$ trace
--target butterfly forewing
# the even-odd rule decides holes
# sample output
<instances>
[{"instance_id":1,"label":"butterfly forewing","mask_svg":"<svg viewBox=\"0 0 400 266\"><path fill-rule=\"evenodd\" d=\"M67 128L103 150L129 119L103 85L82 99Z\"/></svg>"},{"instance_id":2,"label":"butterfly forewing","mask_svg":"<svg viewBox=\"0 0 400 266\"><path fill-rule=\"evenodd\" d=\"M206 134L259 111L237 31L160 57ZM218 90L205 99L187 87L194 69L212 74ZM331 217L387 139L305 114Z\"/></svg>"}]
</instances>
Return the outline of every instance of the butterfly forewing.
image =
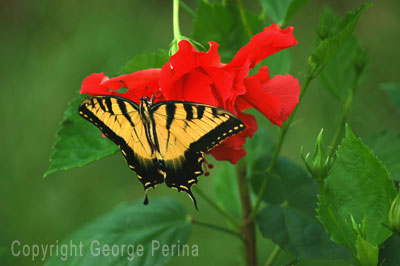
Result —
<instances>
[{"instance_id":1,"label":"butterfly forewing","mask_svg":"<svg viewBox=\"0 0 400 266\"><path fill-rule=\"evenodd\" d=\"M138 177L144 186L145 190L165 181L168 186L187 192L196 205L195 199L191 191L191 186L197 183L197 177L203 173L202 166L204 159L204 154L219 144L225 139L243 130L245 126L235 115L223 109L212 106L196 103L181 101L173 101L161 102L151 106L147 114L139 114L140 106L129 100L114 96L96 96L84 100L81 104L79 110L80 115L98 127L109 138L119 146L131 169L136 171ZM142 121L149 118L153 121L145 125Z\"/></svg>"},{"instance_id":2,"label":"butterfly forewing","mask_svg":"<svg viewBox=\"0 0 400 266\"><path fill-rule=\"evenodd\" d=\"M204 153L221 143L224 139L237 133L244 129L244 125L237 117L223 109L207 105L189 102L174 101L168 102L161 102L153 106L152 113L156 126L156 131L160 156L165 162L166 184L171 187L175 187L179 190L183 190L190 193L190 189L193 184L197 183L197 176L203 174L202 165Z\"/></svg>"},{"instance_id":3,"label":"butterfly forewing","mask_svg":"<svg viewBox=\"0 0 400 266\"><path fill-rule=\"evenodd\" d=\"M168 102L161 102L154 105L152 109L154 118L156 125L161 125L161 127L157 127L158 140L160 144L160 152L163 157L172 159L179 155L175 153L168 151L170 148L167 140L173 140L178 139L186 149L189 149L195 152L207 152L219 144L225 139L242 131L245 127L241 120L231 113L223 109L217 107L196 103L180 101L170 101ZM160 138L161 135L164 139Z\"/></svg>"},{"instance_id":4,"label":"butterfly forewing","mask_svg":"<svg viewBox=\"0 0 400 266\"><path fill-rule=\"evenodd\" d=\"M154 153L145 136L145 130L138 111L138 105L133 102L122 99L124 98L104 96L97 96L92 98L86 99L82 102L79 108L79 114L95 125L110 139L119 146L130 168L136 172L139 179L146 189L155 185L163 182L164 176L157 171L156 162L156 154Z\"/></svg>"}]
</instances>

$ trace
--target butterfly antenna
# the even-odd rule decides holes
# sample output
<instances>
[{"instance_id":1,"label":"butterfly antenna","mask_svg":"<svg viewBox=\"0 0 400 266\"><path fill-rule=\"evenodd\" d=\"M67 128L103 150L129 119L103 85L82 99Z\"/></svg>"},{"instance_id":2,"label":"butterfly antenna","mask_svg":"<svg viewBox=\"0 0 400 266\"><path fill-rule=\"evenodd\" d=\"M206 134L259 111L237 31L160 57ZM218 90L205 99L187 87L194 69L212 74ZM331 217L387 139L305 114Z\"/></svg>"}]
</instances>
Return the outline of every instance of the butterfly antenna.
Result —
<instances>
[{"instance_id":1,"label":"butterfly antenna","mask_svg":"<svg viewBox=\"0 0 400 266\"><path fill-rule=\"evenodd\" d=\"M128 88L128 87L126 83L122 80L120 80L120 81L127 90Z\"/></svg>"},{"instance_id":2,"label":"butterfly antenna","mask_svg":"<svg viewBox=\"0 0 400 266\"><path fill-rule=\"evenodd\" d=\"M140 100L140 98L134 94L132 90L130 90L126 83L122 80L119 81L123 84L123 87L127 89L127 92L131 94L131 95L139 100Z\"/></svg>"},{"instance_id":3,"label":"butterfly antenna","mask_svg":"<svg viewBox=\"0 0 400 266\"><path fill-rule=\"evenodd\" d=\"M145 85L144 90L142 94L141 98L145 96L146 94L146 92L148 88L148 86L146 86Z\"/></svg>"},{"instance_id":4,"label":"butterfly antenna","mask_svg":"<svg viewBox=\"0 0 400 266\"><path fill-rule=\"evenodd\" d=\"M151 101L152 104L153 102L154 101L152 100L157 99L161 97L159 96L161 93L161 88L159 88L159 90L152 94Z\"/></svg>"}]
</instances>

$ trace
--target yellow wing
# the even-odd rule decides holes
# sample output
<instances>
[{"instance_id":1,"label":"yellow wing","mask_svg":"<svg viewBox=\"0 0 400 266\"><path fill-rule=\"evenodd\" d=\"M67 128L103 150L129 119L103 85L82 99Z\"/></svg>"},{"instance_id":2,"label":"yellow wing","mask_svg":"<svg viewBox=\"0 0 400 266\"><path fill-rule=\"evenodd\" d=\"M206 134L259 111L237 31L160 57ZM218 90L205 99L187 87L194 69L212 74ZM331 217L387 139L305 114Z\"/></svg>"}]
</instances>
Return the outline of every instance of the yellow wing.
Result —
<instances>
[{"instance_id":1,"label":"yellow wing","mask_svg":"<svg viewBox=\"0 0 400 266\"><path fill-rule=\"evenodd\" d=\"M167 185L187 192L194 199L191 190L191 186L197 182L197 176L203 174L202 163L204 160L204 153L210 150L219 144L225 139L242 131L245 127L241 120L231 113L223 109L212 106L196 103L180 101L171 101L156 103L152 108L152 113L155 123L157 140L156 147L158 151L160 159L164 160L164 164L166 176L165 180Z\"/></svg>"},{"instance_id":2,"label":"yellow wing","mask_svg":"<svg viewBox=\"0 0 400 266\"><path fill-rule=\"evenodd\" d=\"M180 101L170 101L157 103L152 108L153 116L156 126L156 130L158 141L159 152L162 158L167 160L171 160L182 156L182 152L187 149L197 152L207 152L219 144L225 139L242 131L245 127L241 120L231 113L221 108L216 107L203 104Z\"/></svg>"},{"instance_id":3,"label":"yellow wing","mask_svg":"<svg viewBox=\"0 0 400 266\"><path fill-rule=\"evenodd\" d=\"M95 96L82 101L79 108L79 114L99 128L106 136L119 146L130 168L136 172L138 178L144 186L145 190L158 184L163 182L164 178L157 170L157 165L156 154L146 138L145 129L140 117L137 104L123 98L112 96Z\"/></svg>"},{"instance_id":4,"label":"yellow wing","mask_svg":"<svg viewBox=\"0 0 400 266\"><path fill-rule=\"evenodd\" d=\"M203 104L179 101L161 102L152 106L149 114L154 123L148 125L147 131L154 132L153 139L149 139L149 134L146 134L146 129L141 119L138 105L130 100L114 96L96 96L83 100L79 108L79 114L95 125L109 138L119 146L130 168L136 172L138 178L144 186L145 190L165 181L168 186L187 192L194 202L197 210L196 202L190 187L197 182L197 176L203 174L202 165L204 158L204 153L216 146L228 137L238 133L245 128L244 124L233 114L223 109Z\"/></svg>"}]
</instances>

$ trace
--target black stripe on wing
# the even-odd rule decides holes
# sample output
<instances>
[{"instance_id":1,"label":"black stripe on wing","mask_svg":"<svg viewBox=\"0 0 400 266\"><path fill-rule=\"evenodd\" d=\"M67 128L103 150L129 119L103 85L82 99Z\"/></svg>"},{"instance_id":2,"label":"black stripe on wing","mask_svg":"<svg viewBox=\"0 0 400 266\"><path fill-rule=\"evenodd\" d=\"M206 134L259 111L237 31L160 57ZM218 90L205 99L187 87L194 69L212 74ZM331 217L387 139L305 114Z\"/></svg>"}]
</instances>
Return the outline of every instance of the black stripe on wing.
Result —
<instances>
[{"instance_id":1,"label":"black stripe on wing","mask_svg":"<svg viewBox=\"0 0 400 266\"><path fill-rule=\"evenodd\" d=\"M203 174L202 164L204 160L203 154L198 152L194 152L190 150L186 150L183 156L180 160L180 164L172 166L170 164L168 161L164 161L162 170L164 171L166 175L165 182L168 187L175 188L179 191L184 191L190 196L194 203L196 209L198 210L196 200L191 190L192 185L199 183L197 177Z\"/></svg>"},{"instance_id":2,"label":"black stripe on wing","mask_svg":"<svg viewBox=\"0 0 400 266\"><path fill-rule=\"evenodd\" d=\"M127 144L126 140L119 136L106 125L99 117L104 111L103 107L107 108L107 112L115 116L112 107L112 100L117 102L122 114L128 121L133 128L135 126L126 111L120 106L125 106L125 103L131 105L137 111L139 106L135 103L119 97L107 96L97 96L95 97L83 100L79 107L79 114L84 118L99 128L106 137L107 137L120 147L121 151L125 158L131 170L135 171L139 180L143 185L145 190L165 181L163 175L159 173L156 166L159 162L155 159L149 159L138 156L131 147ZM93 113L90 109L95 107L97 102L100 108L91 110L97 110ZM137 145L143 145L142 143Z\"/></svg>"},{"instance_id":3,"label":"black stripe on wing","mask_svg":"<svg viewBox=\"0 0 400 266\"><path fill-rule=\"evenodd\" d=\"M169 133L171 125L175 118L176 104L182 104L186 114L185 120L189 121L196 120L202 120L206 109L211 109L211 113L215 120L215 128L201 137L196 141L190 144L189 149L195 152L207 152L221 143L225 139L242 131L246 128L244 124L240 119L230 112L224 109L204 104L182 101L167 101L163 102L159 102L151 107L151 112L156 112L160 106L165 105L166 111L166 127ZM229 118L223 122L218 118L222 117ZM196 109L196 117L194 117L193 109ZM190 125L185 122L186 127Z\"/></svg>"},{"instance_id":4,"label":"black stripe on wing","mask_svg":"<svg viewBox=\"0 0 400 266\"><path fill-rule=\"evenodd\" d=\"M209 132L196 141L190 144L189 149L196 152L200 151L203 152L208 152L213 148L217 146L222 142L229 137L239 133L245 129L245 125L241 120L236 117L232 115L228 120L218 125L213 129ZM213 113L214 115L214 110Z\"/></svg>"}]
</instances>

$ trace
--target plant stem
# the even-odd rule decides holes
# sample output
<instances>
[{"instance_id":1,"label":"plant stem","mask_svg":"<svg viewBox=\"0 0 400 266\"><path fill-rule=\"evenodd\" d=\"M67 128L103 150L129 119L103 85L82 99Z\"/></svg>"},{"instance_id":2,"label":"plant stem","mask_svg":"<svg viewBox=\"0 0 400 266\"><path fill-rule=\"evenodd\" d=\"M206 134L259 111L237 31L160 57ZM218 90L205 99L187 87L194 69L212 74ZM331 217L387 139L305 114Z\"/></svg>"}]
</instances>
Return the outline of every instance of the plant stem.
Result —
<instances>
[{"instance_id":1,"label":"plant stem","mask_svg":"<svg viewBox=\"0 0 400 266\"><path fill-rule=\"evenodd\" d=\"M173 29L174 39L178 41L181 39L181 36L179 24L179 7L180 1L178 0L173 0Z\"/></svg>"},{"instance_id":2,"label":"plant stem","mask_svg":"<svg viewBox=\"0 0 400 266\"><path fill-rule=\"evenodd\" d=\"M237 0L237 4L238 6L241 19L243 25L248 36L251 38L253 35L248 23L244 9L243 5L243 1L241 0Z\"/></svg>"},{"instance_id":3,"label":"plant stem","mask_svg":"<svg viewBox=\"0 0 400 266\"><path fill-rule=\"evenodd\" d=\"M295 264L295 263L299 261L297 258L295 258L293 259L286 264L285 266L291 266Z\"/></svg>"},{"instance_id":4,"label":"plant stem","mask_svg":"<svg viewBox=\"0 0 400 266\"><path fill-rule=\"evenodd\" d=\"M203 222L198 221L192 218L191 221L192 223L205 227L209 228L223 232L233 235L242 239L242 237L239 233L232 230L215 225Z\"/></svg>"},{"instance_id":5,"label":"plant stem","mask_svg":"<svg viewBox=\"0 0 400 266\"><path fill-rule=\"evenodd\" d=\"M344 128L347 118L348 113L352 104L352 101L354 93L358 83L359 75L356 75L353 82L351 89L348 94L345 105L344 106L340 121L333 138L329 147L328 156L329 157L331 157L335 151L338 144Z\"/></svg>"},{"instance_id":6,"label":"plant stem","mask_svg":"<svg viewBox=\"0 0 400 266\"><path fill-rule=\"evenodd\" d=\"M268 258L265 264L265 266L269 266L273 265L273 263L276 259L280 253L281 252L281 248L277 245L276 246Z\"/></svg>"},{"instance_id":7,"label":"plant stem","mask_svg":"<svg viewBox=\"0 0 400 266\"><path fill-rule=\"evenodd\" d=\"M238 232L240 227L240 226L238 222L228 213L224 210L212 200L196 186L194 186L193 189L197 194L201 197L212 207L230 222L234 227Z\"/></svg>"},{"instance_id":8,"label":"plant stem","mask_svg":"<svg viewBox=\"0 0 400 266\"><path fill-rule=\"evenodd\" d=\"M268 166L266 171L266 175L264 179L259 192L252 212L251 217L254 217L259 209L263 194L264 194L270 176L274 168L280 152L284 139L298 108L305 93L310 83L315 76L308 74L305 81L299 96L299 102L288 119L282 126L278 142L276 146L271 160Z\"/></svg>"},{"instance_id":9,"label":"plant stem","mask_svg":"<svg viewBox=\"0 0 400 266\"><path fill-rule=\"evenodd\" d=\"M190 15L193 17L197 16L196 15L196 14L186 3L182 1L181 3L180 1L180 6Z\"/></svg>"},{"instance_id":10,"label":"plant stem","mask_svg":"<svg viewBox=\"0 0 400 266\"><path fill-rule=\"evenodd\" d=\"M243 223L241 232L245 247L246 261L246 266L257 266L256 242L255 225L254 221L251 216L252 212L252 207L250 197L250 190L248 184L248 180L246 172L246 163L243 157L236 165L236 170L238 182L239 193L241 201L242 210L243 216Z\"/></svg>"}]
</instances>

